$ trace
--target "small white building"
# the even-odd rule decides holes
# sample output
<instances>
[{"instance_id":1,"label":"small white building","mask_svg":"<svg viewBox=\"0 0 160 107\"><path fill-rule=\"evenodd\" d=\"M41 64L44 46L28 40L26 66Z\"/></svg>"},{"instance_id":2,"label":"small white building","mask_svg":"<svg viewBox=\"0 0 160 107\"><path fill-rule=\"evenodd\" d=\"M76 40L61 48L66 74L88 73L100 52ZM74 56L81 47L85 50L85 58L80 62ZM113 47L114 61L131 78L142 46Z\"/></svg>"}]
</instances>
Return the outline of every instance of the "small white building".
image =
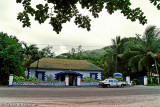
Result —
<instances>
[{"instance_id":1,"label":"small white building","mask_svg":"<svg viewBox=\"0 0 160 107\"><path fill-rule=\"evenodd\" d=\"M77 77L80 76L82 80L89 77L94 79L97 80L97 79L102 80L102 69L91 63L85 60L79 60L63 59L47 58L43 58L31 64L29 68L28 69L27 73L27 77L36 77L41 80L47 81L48 80L54 80L65 81L65 76L69 76L69 86L77 85Z\"/></svg>"}]
</instances>

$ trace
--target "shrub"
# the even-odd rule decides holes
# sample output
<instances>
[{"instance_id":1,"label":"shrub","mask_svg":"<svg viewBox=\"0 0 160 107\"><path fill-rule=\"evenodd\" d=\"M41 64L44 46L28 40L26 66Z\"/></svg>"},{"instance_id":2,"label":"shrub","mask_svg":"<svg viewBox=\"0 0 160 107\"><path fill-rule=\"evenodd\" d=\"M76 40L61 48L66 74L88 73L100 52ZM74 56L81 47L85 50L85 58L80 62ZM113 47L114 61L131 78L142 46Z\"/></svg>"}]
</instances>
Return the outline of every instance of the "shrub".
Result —
<instances>
[{"instance_id":1,"label":"shrub","mask_svg":"<svg viewBox=\"0 0 160 107\"><path fill-rule=\"evenodd\" d=\"M160 86L159 84L149 84L146 86Z\"/></svg>"},{"instance_id":2,"label":"shrub","mask_svg":"<svg viewBox=\"0 0 160 107\"><path fill-rule=\"evenodd\" d=\"M49 78L47 81L50 82L60 82L57 80L53 80Z\"/></svg>"},{"instance_id":3,"label":"shrub","mask_svg":"<svg viewBox=\"0 0 160 107\"><path fill-rule=\"evenodd\" d=\"M15 81L25 81L25 78L22 76L14 76L13 79Z\"/></svg>"},{"instance_id":4,"label":"shrub","mask_svg":"<svg viewBox=\"0 0 160 107\"><path fill-rule=\"evenodd\" d=\"M138 85L139 84L139 80L137 79L133 79L132 82L134 85Z\"/></svg>"},{"instance_id":5,"label":"shrub","mask_svg":"<svg viewBox=\"0 0 160 107\"><path fill-rule=\"evenodd\" d=\"M15 81L43 81L41 80L40 80L35 77L31 78L30 76L28 79L24 79L26 78L22 76L14 76L13 79Z\"/></svg>"},{"instance_id":6,"label":"shrub","mask_svg":"<svg viewBox=\"0 0 160 107\"><path fill-rule=\"evenodd\" d=\"M113 78L119 81L123 81L123 78Z\"/></svg>"},{"instance_id":7,"label":"shrub","mask_svg":"<svg viewBox=\"0 0 160 107\"><path fill-rule=\"evenodd\" d=\"M84 79L85 82L99 82L100 80L99 79L95 80L91 78L87 77L89 78Z\"/></svg>"},{"instance_id":8,"label":"shrub","mask_svg":"<svg viewBox=\"0 0 160 107\"><path fill-rule=\"evenodd\" d=\"M26 81L43 81L41 80L40 80L35 77L31 78L30 76L27 80L26 78Z\"/></svg>"},{"instance_id":9,"label":"shrub","mask_svg":"<svg viewBox=\"0 0 160 107\"><path fill-rule=\"evenodd\" d=\"M148 77L148 84L158 84L158 79L155 77Z\"/></svg>"}]
</instances>

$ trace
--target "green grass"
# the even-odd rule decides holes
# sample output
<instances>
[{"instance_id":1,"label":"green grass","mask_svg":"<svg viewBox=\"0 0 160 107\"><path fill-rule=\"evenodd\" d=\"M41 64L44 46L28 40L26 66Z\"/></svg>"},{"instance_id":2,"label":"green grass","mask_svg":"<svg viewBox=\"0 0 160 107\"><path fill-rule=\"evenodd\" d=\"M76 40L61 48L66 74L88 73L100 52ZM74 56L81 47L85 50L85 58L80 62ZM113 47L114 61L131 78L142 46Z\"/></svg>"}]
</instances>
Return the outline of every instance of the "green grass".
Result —
<instances>
[{"instance_id":1,"label":"green grass","mask_svg":"<svg viewBox=\"0 0 160 107\"><path fill-rule=\"evenodd\" d=\"M160 84L149 84L146 86L160 86Z\"/></svg>"}]
</instances>

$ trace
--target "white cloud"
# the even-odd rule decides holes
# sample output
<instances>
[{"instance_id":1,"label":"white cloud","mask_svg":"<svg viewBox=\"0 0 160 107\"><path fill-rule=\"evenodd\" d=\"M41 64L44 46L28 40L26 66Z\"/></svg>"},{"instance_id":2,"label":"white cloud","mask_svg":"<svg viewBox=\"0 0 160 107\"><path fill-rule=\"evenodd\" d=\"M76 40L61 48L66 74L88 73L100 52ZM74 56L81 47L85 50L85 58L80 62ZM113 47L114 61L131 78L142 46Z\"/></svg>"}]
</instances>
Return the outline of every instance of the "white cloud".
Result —
<instances>
[{"instance_id":1,"label":"white cloud","mask_svg":"<svg viewBox=\"0 0 160 107\"><path fill-rule=\"evenodd\" d=\"M149 0L136 0L132 1L133 3L132 7L134 8L136 7L140 7L144 12L147 17L149 23L144 26L138 23L138 21L134 22L132 22L125 17L118 11L113 14L114 15L109 15L106 10L100 13L100 17L96 19L92 18L91 27L91 31L89 32L85 29L78 28L72 21L65 24L64 23L62 31L59 35L55 33L52 29L51 25L48 24L48 22L44 24L39 24L32 19L31 18L32 24L31 28L22 28L22 24L16 19L17 17L18 12L22 11L22 7L19 3L18 5L15 0L0 0L0 11L1 15L0 20L0 31L2 31L9 34L9 35L13 35L17 36L17 38L24 41L28 43L41 44L47 44L54 45L53 47L53 51L57 54L64 52L70 51L71 47L76 47L82 45L83 50L100 48L104 46L111 45L111 39L112 39L119 35L122 37L126 37L135 36L135 34L143 34L143 33L145 29L148 25L155 25L160 28L160 20L159 22L160 12L151 4L150 4ZM84 10L80 10L85 14L90 14ZM48 45L37 45L41 48L42 48ZM36 2L32 4L35 6ZM84 47L86 46L90 46L92 47Z\"/></svg>"}]
</instances>

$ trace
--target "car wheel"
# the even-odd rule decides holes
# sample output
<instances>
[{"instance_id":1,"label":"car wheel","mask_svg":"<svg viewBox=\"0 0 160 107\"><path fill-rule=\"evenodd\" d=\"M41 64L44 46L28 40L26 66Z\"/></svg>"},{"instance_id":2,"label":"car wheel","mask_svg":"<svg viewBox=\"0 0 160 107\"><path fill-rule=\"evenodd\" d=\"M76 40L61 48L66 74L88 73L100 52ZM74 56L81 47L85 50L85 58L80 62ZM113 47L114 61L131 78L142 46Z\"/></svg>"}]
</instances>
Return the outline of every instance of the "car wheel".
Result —
<instances>
[{"instance_id":1,"label":"car wheel","mask_svg":"<svg viewBox=\"0 0 160 107\"><path fill-rule=\"evenodd\" d=\"M110 88L110 85L108 83L107 88Z\"/></svg>"},{"instance_id":2,"label":"car wheel","mask_svg":"<svg viewBox=\"0 0 160 107\"><path fill-rule=\"evenodd\" d=\"M103 88L105 88L105 85L102 85Z\"/></svg>"},{"instance_id":3,"label":"car wheel","mask_svg":"<svg viewBox=\"0 0 160 107\"><path fill-rule=\"evenodd\" d=\"M123 83L121 86L122 87L124 87Z\"/></svg>"}]
</instances>

